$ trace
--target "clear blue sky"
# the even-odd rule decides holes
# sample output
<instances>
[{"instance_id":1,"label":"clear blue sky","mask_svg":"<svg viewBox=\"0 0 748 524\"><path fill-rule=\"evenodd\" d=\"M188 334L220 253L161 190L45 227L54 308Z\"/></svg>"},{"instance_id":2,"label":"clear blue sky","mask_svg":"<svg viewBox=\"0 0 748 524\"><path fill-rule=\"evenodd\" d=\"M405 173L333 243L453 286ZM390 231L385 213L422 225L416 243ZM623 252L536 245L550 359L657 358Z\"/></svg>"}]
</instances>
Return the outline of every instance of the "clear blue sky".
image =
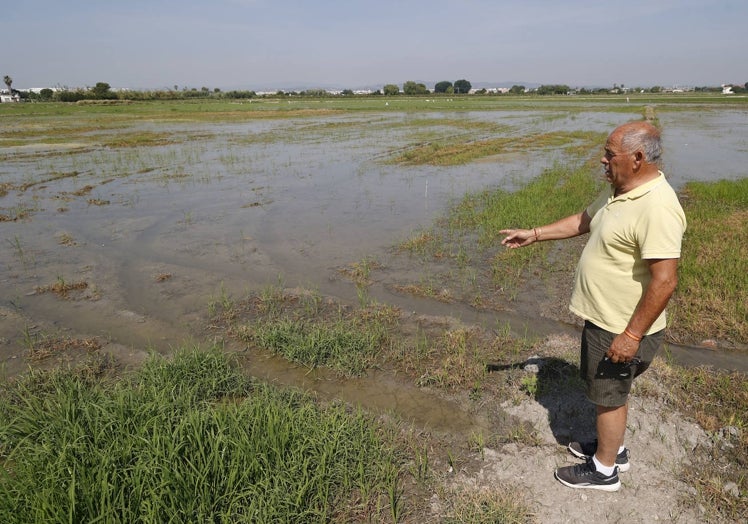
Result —
<instances>
[{"instance_id":1,"label":"clear blue sky","mask_svg":"<svg viewBox=\"0 0 748 524\"><path fill-rule=\"evenodd\" d=\"M0 11L0 30L3 51L0 60L0 75L11 75L16 88L63 86L91 86L102 80L114 87L149 88L181 87L237 88L344 87L379 86L411 80L427 82L466 79L474 83L515 81L582 86L716 85L748 82L748 0L511 0L229 0L7 1Z\"/></svg>"}]
</instances>

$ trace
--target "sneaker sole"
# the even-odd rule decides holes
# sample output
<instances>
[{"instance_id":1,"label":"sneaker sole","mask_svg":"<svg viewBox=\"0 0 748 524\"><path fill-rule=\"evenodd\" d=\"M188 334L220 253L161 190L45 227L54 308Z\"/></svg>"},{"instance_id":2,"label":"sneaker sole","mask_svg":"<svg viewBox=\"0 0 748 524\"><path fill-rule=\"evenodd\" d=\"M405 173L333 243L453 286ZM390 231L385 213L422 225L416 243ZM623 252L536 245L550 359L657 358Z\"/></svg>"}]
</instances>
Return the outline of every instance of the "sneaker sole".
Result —
<instances>
[{"instance_id":1,"label":"sneaker sole","mask_svg":"<svg viewBox=\"0 0 748 524\"><path fill-rule=\"evenodd\" d=\"M568 451L578 458L585 459L591 458L589 456L579 452L572 448L567 446ZM618 466L619 472L627 472L630 468L630 463L628 462L624 463L620 463L616 462L615 466Z\"/></svg>"},{"instance_id":2,"label":"sneaker sole","mask_svg":"<svg viewBox=\"0 0 748 524\"><path fill-rule=\"evenodd\" d=\"M609 492L615 492L619 490L621 486L620 480L613 484L606 485L596 484L573 484L569 483L558 477L557 473L554 471L554 477L560 482L566 486L571 488L578 489L595 489L604 491Z\"/></svg>"}]
</instances>

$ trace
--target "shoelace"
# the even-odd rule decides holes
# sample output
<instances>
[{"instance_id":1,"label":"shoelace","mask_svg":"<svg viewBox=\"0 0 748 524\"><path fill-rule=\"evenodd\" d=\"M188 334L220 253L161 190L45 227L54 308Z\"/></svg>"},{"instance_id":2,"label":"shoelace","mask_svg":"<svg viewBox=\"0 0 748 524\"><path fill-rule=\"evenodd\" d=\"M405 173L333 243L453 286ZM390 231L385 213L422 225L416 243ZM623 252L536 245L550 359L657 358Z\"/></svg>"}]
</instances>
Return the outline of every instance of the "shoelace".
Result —
<instances>
[{"instance_id":1,"label":"shoelace","mask_svg":"<svg viewBox=\"0 0 748 524\"><path fill-rule=\"evenodd\" d=\"M574 473L581 476L584 475L593 475L597 472L594 465L592 458L588 458L585 462L575 465L574 469Z\"/></svg>"}]
</instances>

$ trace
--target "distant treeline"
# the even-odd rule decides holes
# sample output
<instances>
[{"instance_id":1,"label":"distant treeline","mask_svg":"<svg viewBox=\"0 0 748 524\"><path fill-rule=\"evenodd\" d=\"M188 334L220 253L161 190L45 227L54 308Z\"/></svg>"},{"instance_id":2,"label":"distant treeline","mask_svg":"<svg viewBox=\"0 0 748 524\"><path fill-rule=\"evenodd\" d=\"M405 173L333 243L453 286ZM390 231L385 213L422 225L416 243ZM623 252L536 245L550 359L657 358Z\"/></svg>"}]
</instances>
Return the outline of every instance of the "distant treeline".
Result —
<instances>
[{"instance_id":1,"label":"distant treeline","mask_svg":"<svg viewBox=\"0 0 748 524\"><path fill-rule=\"evenodd\" d=\"M173 100L196 99L247 99L271 97L307 97L312 98L417 95L438 95L469 94L475 96L542 95L583 95L645 93L659 93L673 91L660 86L627 88L623 85L615 85L611 88L573 88L566 85L548 84L531 89L518 84L506 89L471 89L470 83L463 80L452 84L446 81L437 83L434 90L427 89L425 85L409 81L403 84L402 88L393 84L386 84L382 90L366 91L313 89L298 91L257 92L253 90L235 90L223 91L218 88L179 88L175 85L173 89L143 90L113 90L108 83L100 82L93 87L70 89L65 88L43 89L38 92L13 90L24 100L41 101L75 102L89 100ZM695 87L694 92L707 92L720 93L724 89L720 86ZM745 86L732 85L732 93L742 93L748 91L748 82Z\"/></svg>"}]
</instances>

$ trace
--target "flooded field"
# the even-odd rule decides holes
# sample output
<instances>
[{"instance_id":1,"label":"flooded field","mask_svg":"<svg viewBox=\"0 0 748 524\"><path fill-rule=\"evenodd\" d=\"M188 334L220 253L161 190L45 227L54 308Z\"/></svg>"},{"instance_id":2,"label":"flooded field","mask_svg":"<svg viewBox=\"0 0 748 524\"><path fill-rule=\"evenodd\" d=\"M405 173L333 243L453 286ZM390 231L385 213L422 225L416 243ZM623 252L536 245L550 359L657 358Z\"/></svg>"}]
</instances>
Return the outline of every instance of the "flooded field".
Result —
<instances>
[{"instance_id":1,"label":"flooded field","mask_svg":"<svg viewBox=\"0 0 748 524\"><path fill-rule=\"evenodd\" d=\"M133 117L121 112L23 116L0 113L0 268L0 360L8 375L26 369L28 340L46 337L98 337L124 363L138 363L150 349L164 353L186 342L209 343L205 327L210 303L274 285L312 289L346 303L357 303L359 290L340 270L365 259L386 261L394 246L444 213L452 202L469 192L494 187L515 188L557 163L578 161L571 148L590 145L573 133L595 133L602 137L618 124L642 116L642 106L611 111L603 107L549 108L450 110L449 105L418 113L382 103L382 110L354 112L317 110L266 118ZM676 189L689 181L742 178L748 161L748 112L745 108L714 108L658 112L666 147L665 170ZM509 322L513 329L539 334L575 332L575 327L541 317L527 305L498 313L393 292L386 280L400 277L390 269L368 291L374 299L424 314L446 315L487 325ZM403 153L456 140L482 141L507 138L509 145L500 151L459 165L402 162ZM281 382L297 382L304 374L270 358L257 373ZM536 137L562 135L564 147L549 145ZM368 391L361 382L351 390Z\"/></svg>"}]
</instances>

